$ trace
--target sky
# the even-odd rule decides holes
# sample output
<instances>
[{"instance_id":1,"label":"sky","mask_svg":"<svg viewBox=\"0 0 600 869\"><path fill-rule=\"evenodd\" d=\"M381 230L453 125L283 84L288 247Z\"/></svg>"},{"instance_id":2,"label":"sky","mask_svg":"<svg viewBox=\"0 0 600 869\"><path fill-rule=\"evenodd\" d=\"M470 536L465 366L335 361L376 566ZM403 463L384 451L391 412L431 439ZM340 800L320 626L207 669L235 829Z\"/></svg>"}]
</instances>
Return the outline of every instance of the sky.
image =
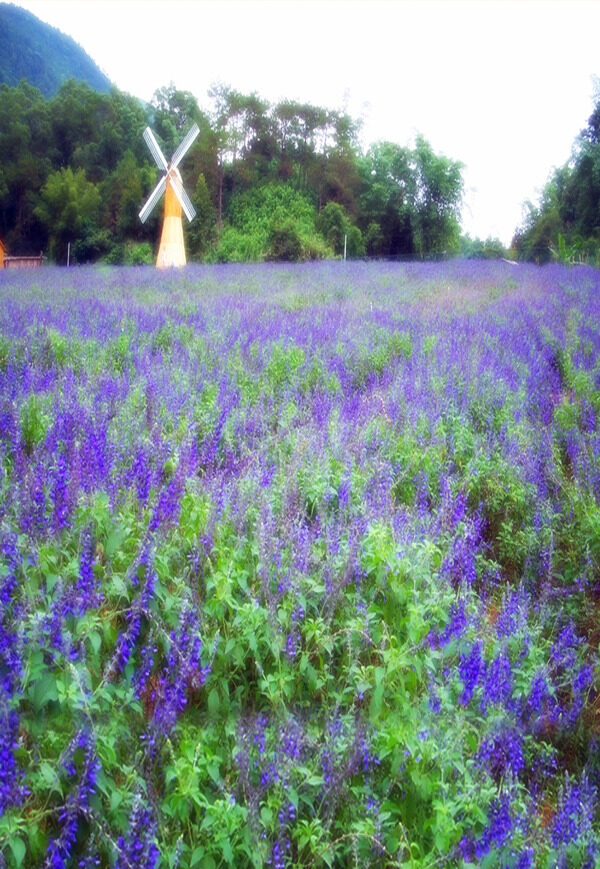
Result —
<instances>
[{"instance_id":1,"label":"sky","mask_svg":"<svg viewBox=\"0 0 600 869\"><path fill-rule=\"evenodd\" d=\"M271 103L287 98L345 111L362 122L361 147L383 140L410 147L421 133L436 152L464 163L465 194L462 211L462 230L480 238L495 237L507 245L523 220L525 200L536 203L552 171L569 160L576 137L586 124L600 91L600 0L279 0L18 0L18 4L76 40L118 88L149 102L155 90L171 83L194 94L201 108L210 109L209 87L218 81L244 93L254 93Z\"/></svg>"}]
</instances>

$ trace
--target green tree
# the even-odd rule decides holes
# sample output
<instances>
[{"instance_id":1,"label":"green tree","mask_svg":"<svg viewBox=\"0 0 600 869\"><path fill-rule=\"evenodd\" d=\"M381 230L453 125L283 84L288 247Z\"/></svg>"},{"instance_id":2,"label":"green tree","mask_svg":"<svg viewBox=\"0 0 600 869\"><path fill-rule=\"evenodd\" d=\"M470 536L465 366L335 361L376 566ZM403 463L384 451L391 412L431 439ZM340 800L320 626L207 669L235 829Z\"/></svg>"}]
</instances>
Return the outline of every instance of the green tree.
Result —
<instances>
[{"instance_id":1,"label":"green tree","mask_svg":"<svg viewBox=\"0 0 600 869\"><path fill-rule=\"evenodd\" d=\"M41 200L36 209L36 214L47 229L50 248L50 256L57 261L66 260L68 242L79 244L80 255L85 258L86 246L93 245L98 228L97 220L101 200L97 187L87 179L83 169L75 170L68 167L50 174L41 192Z\"/></svg>"},{"instance_id":2,"label":"green tree","mask_svg":"<svg viewBox=\"0 0 600 869\"><path fill-rule=\"evenodd\" d=\"M333 250L336 255L343 255L345 246L348 257L364 255L365 250L360 229L352 224L344 208L336 202L328 202L318 215L317 228L324 238L328 246Z\"/></svg>"},{"instance_id":3,"label":"green tree","mask_svg":"<svg viewBox=\"0 0 600 869\"><path fill-rule=\"evenodd\" d=\"M23 81L14 89L2 84L0 88L0 236L11 251L22 253L37 253L46 245L45 231L35 215L39 192L51 169L54 156L48 104L37 89Z\"/></svg>"},{"instance_id":4,"label":"green tree","mask_svg":"<svg viewBox=\"0 0 600 869\"><path fill-rule=\"evenodd\" d=\"M552 247L558 245L558 235L563 228L556 187L551 180L545 186L539 206L527 200L524 206L526 213L522 227L516 232L511 245L517 250L519 258L543 264L549 262L552 257Z\"/></svg>"},{"instance_id":5,"label":"green tree","mask_svg":"<svg viewBox=\"0 0 600 869\"><path fill-rule=\"evenodd\" d=\"M484 240L477 237L472 239L469 234L461 235L460 242L460 256L469 259L498 259L507 256L508 252L500 240L496 238L488 237Z\"/></svg>"},{"instance_id":6,"label":"green tree","mask_svg":"<svg viewBox=\"0 0 600 869\"><path fill-rule=\"evenodd\" d=\"M360 198L360 224L366 234L371 226L368 244L370 253L386 256L411 255L415 248L414 236L416 179L410 150L390 142L381 142L372 146L358 165L362 183Z\"/></svg>"},{"instance_id":7,"label":"green tree","mask_svg":"<svg viewBox=\"0 0 600 869\"><path fill-rule=\"evenodd\" d=\"M201 172L198 178L192 199L196 212L196 216L190 224L185 225L186 247L190 258L201 259L207 256L215 239L216 233L217 213L211 199L210 193L204 176Z\"/></svg>"},{"instance_id":8,"label":"green tree","mask_svg":"<svg viewBox=\"0 0 600 869\"><path fill-rule=\"evenodd\" d=\"M126 150L116 168L102 184L100 189L102 198L103 224L113 235L116 242L121 242L128 238L139 238L142 227L138 215L143 202L143 178L141 170L132 151Z\"/></svg>"},{"instance_id":9,"label":"green tree","mask_svg":"<svg viewBox=\"0 0 600 869\"><path fill-rule=\"evenodd\" d=\"M587 125L575 141L571 158L565 165L554 170L543 190L538 203L525 202L526 213L522 225L516 230L513 245L521 259L546 262L553 258L568 262L600 262L600 98L598 98Z\"/></svg>"},{"instance_id":10,"label":"green tree","mask_svg":"<svg viewBox=\"0 0 600 869\"><path fill-rule=\"evenodd\" d=\"M375 221L370 221L364 235L364 244L366 253L370 256L380 256L383 251L384 238L379 224Z\"/></svg>"},{"instance_id":11,"label":"green tree","mask_svg":"<svg viewBox=\"0 0 600 869\"><path fill-rule=\"evenodd\" d=\"M430 145L422 136L417 136L414 155L417 185L416 208L416 248L422 255L433 253L457 253L460 242L460 226L459 219L463 193L463 185L462 174L463 164L441 155L436 155Z\"/></svg>"}]
</instances>

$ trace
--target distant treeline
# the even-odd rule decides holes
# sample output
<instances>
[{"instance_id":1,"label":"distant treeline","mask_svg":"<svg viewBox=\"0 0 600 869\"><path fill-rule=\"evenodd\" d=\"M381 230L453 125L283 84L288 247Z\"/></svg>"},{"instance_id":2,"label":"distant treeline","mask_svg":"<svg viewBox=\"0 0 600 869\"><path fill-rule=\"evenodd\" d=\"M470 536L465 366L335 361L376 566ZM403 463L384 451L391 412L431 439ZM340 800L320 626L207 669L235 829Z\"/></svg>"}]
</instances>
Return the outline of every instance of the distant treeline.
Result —
<instances>
[{"instance_id":1,"label":"distant treeline","mask_svg":"<svg viewBox=\"0 0 600 869\"><path fill-rule=\"evenodd\" d=\"M554 170L542 193L538 205L526 202L527 214L522 227L515 233L512 244L519 258L543 263L553 260L569 263L587 263L600 265L600 90L594 110L587 124L575 141L569 161L563 166Z\"/></svg>"},{"instance_id":2,"label":"distant treeline","mask_svg":"<svg viewBox=\"0 0 600 869\"><path fill-rule=\"evenodd\" d=\"M188 258L207 261L294 260L340 255L357 256L427 256L460 251L459 216L463 190L462 163L437 154L423 137L417 137L413 149L384 141L363 152L358 143L359 123L345 113L287 100L272 106L255 94L245 95L219 84L208 91L213 109L202 112L193 95L171 86L158 90L149 106L115 89L104 95L72 79L50 100L25 82L0 88L0 235L11 253L38 253L41 249L54 261L65 262L69 242L72 261L151 262L161 219L160 206L144 226L137 214L157 180L157 172L141 134L150 124L168 158L194 121L202 131L181 166L184 182L198 215L185 229Z\"/></svg>"},{"instance_id":3,"label":"distant treeline","mask_svg":"<svg viewBox=\"0 0 600 869\"><path fill-rule=\"evenodd\" d=\"M11 254L45 253L52 261L65 262L69 243L72 262L152 263L161 221L161 206L144 226L137 216L159 175L141 135L150 124L168 158L194 121L201 133L181 165L184 183L198 213L191 225L184 221L188 259L212 262L314 259L335 256L404 258L442 256L498 257L507 255L500 241L461 238L459 221L463 192L462 163L439 154L419 135L412 148L381 141L364 150L359 145L360 123L344 112L286 100L273 106L254 93L246 95L220 84L209 90L211 109L201 110L193 94L171 86L157 90L150 105L114 88L106 95L71 79L49 100L23 80L17 87L0 86L0 236ZM538 207L531 206L526 225L515 233L512 255L534 260L586 258L594 260L600 249L600 103L578 142L572 162L554 174Z\"/></svg>"}]
</instances>

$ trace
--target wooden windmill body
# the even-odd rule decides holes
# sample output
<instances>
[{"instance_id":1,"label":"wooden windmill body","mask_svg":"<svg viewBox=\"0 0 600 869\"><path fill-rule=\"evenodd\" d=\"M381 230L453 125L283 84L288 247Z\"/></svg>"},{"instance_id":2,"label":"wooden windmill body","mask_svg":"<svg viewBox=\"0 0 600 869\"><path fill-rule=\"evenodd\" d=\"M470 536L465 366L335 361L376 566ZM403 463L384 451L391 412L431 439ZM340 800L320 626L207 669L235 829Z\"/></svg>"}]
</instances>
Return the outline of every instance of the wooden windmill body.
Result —
<instances>
[{"instance_id":1,"label":"wooden windmill body","mask_svg":"<svg viewBox=\"0 0 600 869\"><path fill-rule=\"evenodd\" d=\"M186 260L183 231L182 216L182 207L174 189L175 185L179 184L179 190L183 190L180 173L175 169L167 183L165 192L163 221L160 241L156 263L157 267L181 266L186 264Z\"/></svg>"},{"instance_id":2,"label":"wooden windmill body","mask_svg":"<svg viewBox=\"0 0 600 869\"><path fill-rule=\"evenodd\" d=\"M182 219L182 212L191 222L196 212L183 187L181 175L177 167L185 154L199 133L199 129L195 123L175 152L170 163L167 162L149 126L144 132L144 138L157 165L164 173L139 214L140 220L144 223L163 193L165 194L163 223L156 263L157 268L179 267L186 264Z\"/></svg>"}]
</instances>

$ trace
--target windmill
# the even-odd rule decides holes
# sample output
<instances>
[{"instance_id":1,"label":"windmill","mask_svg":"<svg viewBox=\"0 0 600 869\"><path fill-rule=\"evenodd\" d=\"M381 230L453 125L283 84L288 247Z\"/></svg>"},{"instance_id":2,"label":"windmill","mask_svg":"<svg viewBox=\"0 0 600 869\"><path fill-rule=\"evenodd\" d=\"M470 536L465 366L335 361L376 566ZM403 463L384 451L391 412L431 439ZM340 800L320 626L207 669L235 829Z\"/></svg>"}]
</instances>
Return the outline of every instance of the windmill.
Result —
<instances>
[{"instance_id":1,"label":"windmill","mask_svg":"<svg viewBox=\"0 0 600 869\"><path fill-rule=\"evenodd\" d=\"M165 193L164 214L161 238L156 263L157 267L162 268L185 265L186 261L183 235L182 210L190 222L196 214L195 210L183 186L178 166L199 133L198 125L194 124L175 151L169 164L167 162L150 128L145 129L143 136L150 151L157 165L164 173L138 215L143 224L164 192Z\"/></svg>"}]
</instances>

